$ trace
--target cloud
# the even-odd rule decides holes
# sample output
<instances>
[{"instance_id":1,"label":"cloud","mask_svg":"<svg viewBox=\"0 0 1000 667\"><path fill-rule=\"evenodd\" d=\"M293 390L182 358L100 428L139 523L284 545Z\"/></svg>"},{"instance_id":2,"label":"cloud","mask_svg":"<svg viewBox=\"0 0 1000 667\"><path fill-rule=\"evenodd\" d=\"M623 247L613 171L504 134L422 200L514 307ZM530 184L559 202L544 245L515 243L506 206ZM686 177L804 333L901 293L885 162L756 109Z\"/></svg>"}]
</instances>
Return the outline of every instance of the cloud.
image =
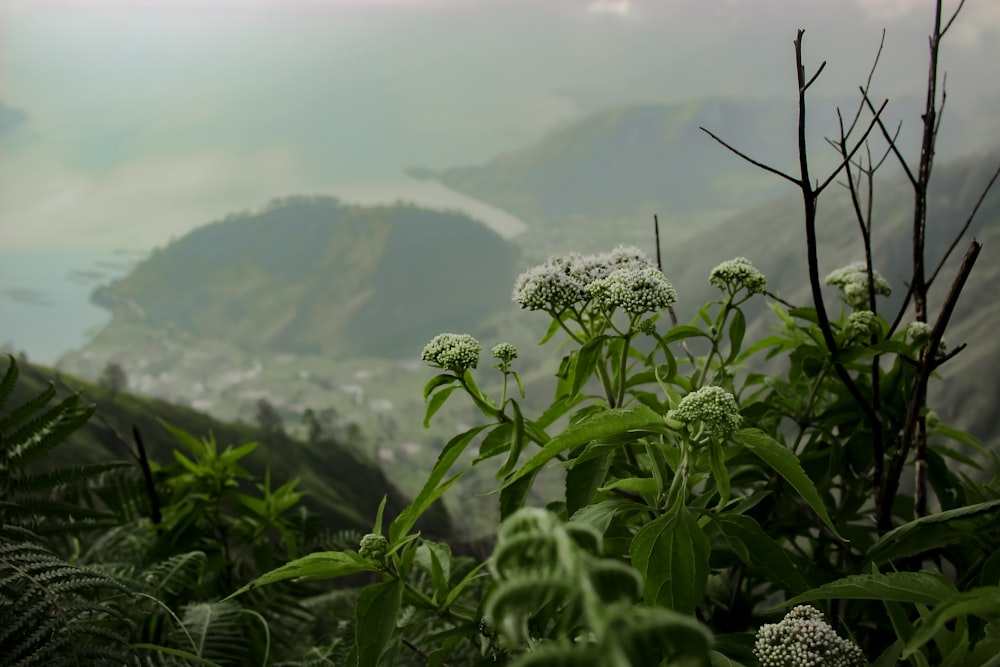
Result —
<instances>
[{"instance_id":1,"label":"cloud","mask_svg":"<svg viewBox=\"0 0 1000 667\"><path fill-rule=\"evenodd\" d=\"M947 38L966 45L976 45L990 33L1000 32L1000 2L993 2L966 3ZM868 18L876 21L889 22L911 19L918 19L930 26L933 16L933 4L924 0L856 0L857 4ZM960 5L954 0L943 2L943 21L947 21Z\"/></svg>"},{"instance_id":2,"label":"cloud","mask_svg":"<svg viewBox=\"0 0 1000 667\"><path fill-rule=\"evenodd\" d=\"M634 4L629 0L593 0L586 6L586 12L591 15L607 15L625 17L631 14L634 9Z\"/></svg>"}]
</instances>

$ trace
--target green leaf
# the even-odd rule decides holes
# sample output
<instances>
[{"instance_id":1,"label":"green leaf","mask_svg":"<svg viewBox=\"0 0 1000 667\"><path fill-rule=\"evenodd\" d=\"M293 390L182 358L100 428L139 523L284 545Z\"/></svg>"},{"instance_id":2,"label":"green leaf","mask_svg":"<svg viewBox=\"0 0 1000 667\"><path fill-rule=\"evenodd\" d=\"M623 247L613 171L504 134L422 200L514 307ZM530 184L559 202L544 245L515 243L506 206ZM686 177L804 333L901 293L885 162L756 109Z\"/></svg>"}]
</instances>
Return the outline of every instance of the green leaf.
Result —
<instances>
[{"instance_id":1,"label":"green leaf","mask_svg":"<svg viewBox=\"0 0 1000 667\"><path fill-rule=\"evenodd\" d=\"M570 397L577 396L593 374L602 354L607 336L601 335L590 339L579 351L573 372Z\"/></svg>"},{"instance_id":2,"label":"green leaf","mask_svg":"<svg viewBox=\"0 0 1000 667\"><path fill-rule=\"evenodd\" d=\"M746 320L744 314L739 308L734 309L734 316L729 327L730 351L724 363L729 364L739 355L746 330Z\"/></svg>"},{"instance_id":3,"label":"green leaf","mask_svg":"<svg viewBox=\"0 0 1000 667\"><path fill-rule=\"evenodd\" d=\"M619 488L645 495L654 496L659 492L659 485L655 479L651 477L633 477L616 480L600 488L601 492L604 492Z\"/></svg>"},{"instance_id":4,"label":"green leaf","mask_svg":"<svg viewBox=\"0 0 1000 667\"><path fill-rule=\"evenodd\" d=\"M945 600L935 607L932 612L924 617L913 635L905 645L902 658L906 659L943 630L946 624L957 618L971 615L980 616L988 619L1000 617L1000 587L990 586L956 594Z\"/></svg>"},{"instance_id":5,"label":"green leaf","mask_svg":"<svg viewBox=\"0 0 1000 667\"><path fill-rule=\"evenodd\" d=\"M519 404L515 399L510 401L514 411L514 419L510 435L507 458L504 463L498 470L496 474L497 479L505 477L515 469L524 445L525 439L525 425L523 416Z\"/></svg>"},{"instance_id":6,"label":"green leaf","mask_svg":"<svg viewBox=\"0 0 1000 667\"><path fill-rule=\"evenodd\" d=\"M941 546L946 542L960 541L969 532L956 530L948 525L959 520L964 520L985 515L987 520L992 519L997 508L1000 508L1000 499L946 511L923 517L900 526L882 536L868 551L867 556L870 561L879 564L893 559L909 557Z\"/></svg>"},{"instance_id":7,"label":"green leaf","mask_svg":"<svg viewBox=\"0 0 1000 667\"><path fill-rule=\"evenodd\" d=\"M470 570L463 578L448 594L441 607L442 611L448 609L457 599L467 586L473 582L483 568L488 565L488 561L484 561Z\"/></svg>"},{"instance_id":8,"label":"green leaf","mask_svg":"<svg viewBox=\"0 0 1000 667\"><path fill-rule=\"evenodd\" d=\"M715 519L719 523L725 538L734 547L734 552L749 568L762 571L773 582L792 595L801 594L809 590L810 586L784 549L763 531L758 522L751 517L743 515L723 514Z\"/></svg>"},{"instance_id":9,"label":"green leaf","mask_svg":"<svg viewBox=\"0 0 1000 667\"><path fill-rule=\"evenodd\" d=\"M431 419L436 412L442 407L448 398L459 386L450 386L434 394L428 402L423 422L423 428L429 428Z\"/></svg>"},{"instance_id":10,"label":"green leaf","mask_svg":"<svg viewBox=\"0 0 1000 667\"><path fill-rule=\"evenodd\" d=\"M521 477L513 483L506 483L501 487L499 501L501 521L506 518L522 507L532 486L538 471L537 469L527 476Z\"/></svg>"},{"instance_id":11,"label":"green leaf","mask_svg":"<svg viewBox=\"0 0 1000 667\"><path fill-rule=\"evenodd\" d=\"M678 511L659 517L642 528L636 535L631 545L630 554L632 564L644 577L644 595L646 603L651 606L662 606L684 614L692 614L705 594L709 571L709 558L710 546L707 538L691 513L683 506Z\"/></svg>"},{"instance_id":12,"label":"green leaf","mask_svg":"<svg viewBox=\"0 0 1000 667\"><path fill-rule=\"evenodd\" d=\"M383 495L383 499L381 501L377 510L377 514L373 528L373 534L378 535L382 535L383 516L384 510L387 500L387 495Z\"/></svg>"},{"instance_id":13,"label":"green leaf","mask_svg":"<svg viewBox=\"0 0 1000 667\"><path fill-rule=\"evenodd\" d=\"M840 539L846 541L835 528L824 504L815 486L803 470L799 461L795 454L759 429L741 429L734 434L734 441L743 445L767 464L787 481L823 521L830 530Z\"/></svg>"},{"instance_id":14,"label":"green leaf","mask_svg":"<svg viewBox=\"0 0 1000 667\"><path fill-rule=\"evenodd\" d=\"M512 485L527 475L532 474L561 453L600 438L621 434L636 430L646 430L663 426L663 417L646 407L641 405L628 408L607 409L587 417L568 427L559 435L551 439L514 474L506 480L502 488Z\"/></svg>"},{"instance_id":15,"label":"green leaf","mask_svg":"<svg viewBox=\"0 0 1000 667\"><path fill-rule=\"evenodd\" d=\"M402 599L404 585L402 580L394 578L387 581L371 585L362 590L357 599L356 612L355 650L358 667L373 667L380 665L395 632Z\"/></svg>"},{"instance_id":16,"label":"green leaf","mask_svg":"<svg viewBox=\"0 0 1000 667\"><path fill-rule=\"evenodd\" d=\"M834 599L850 599L873 600L933 605L953 596L956 592L954 585L939 574L927 572L893 572L885 574L877 573L851 576L831 582L800 595L784 603L785 607L811 601Z\"/></svg>"},{"instance_id":17,"label":"green leaf","mask_svg":"<svg viewBox=\"0 0 1000 667\"><path fill-rule=\"evenodd\" d=\"M376 564L353 552L329 551L327 552L316 552L289 562L260 576L253 582L241 588L226 598L228 600L258 587L290 579L322 580L335 578L363 572L377 572Z\"/></svg>"},{"instance_id":18,"label":"green leaf","mask_svg":"<svg viewBox=\"0 0 1000 667\"><path fill-rule=\"evenodd\" d=\"M542 345L549 341L561 327L560 326L560 320L556 318L552 318L552 320L543 338L539 341L539 345Z\"/></svg>"},{"instance_id":19,"label":"green leaf","mask_svg":"<svg viewBox=\"0 0 1000 667\"><path fill-rule=\"evenodd\" d=\"M680 325L670 330L662 336L662 343L667 344L693 337L710 337L706 332L699 328L691 325Z\"/></svg>"},{"instance_id":20,"label":"green leaf","mask_svg":"<svg viewBox=\"0 0 1000 667\"><path fill-rule=\"evenodd\" d=\"M590 504L597 490L605 480L610 466L611 458L610 453L606 452L598 456L590 459L575 466L567 472L565 481L567 513L571 515L578 510Z\"/></svg>"},{"instance_id":21,"label":"green leaf","mask_svg":"<svg viewBox=\"0 0 1000 667\"><path fill-rule=\"evenodd\" d=\"M422 490L407 508L405 508L389 527L389 543L394 543L407 534L422 514L443 492L446 487L437 488L456 460L460 457L466 447L477 434L491 425L482 425L469 430L456 436L449 441L442 450L435 465ZM452 479L449 485L455 481L457 477Z\"/></svg>"},{"instance_id":22,"label":"green leaf","mask_svg":"<svg viewBox=\"0 0 1000 667\"><path fill-rule=\"evenodd\" d=\"M428 397L436 388L440 386L457 382L459 378L453 374L443 373L435 376L425 384L423 395L425 402Z\"/></svg>"}]
</instances>

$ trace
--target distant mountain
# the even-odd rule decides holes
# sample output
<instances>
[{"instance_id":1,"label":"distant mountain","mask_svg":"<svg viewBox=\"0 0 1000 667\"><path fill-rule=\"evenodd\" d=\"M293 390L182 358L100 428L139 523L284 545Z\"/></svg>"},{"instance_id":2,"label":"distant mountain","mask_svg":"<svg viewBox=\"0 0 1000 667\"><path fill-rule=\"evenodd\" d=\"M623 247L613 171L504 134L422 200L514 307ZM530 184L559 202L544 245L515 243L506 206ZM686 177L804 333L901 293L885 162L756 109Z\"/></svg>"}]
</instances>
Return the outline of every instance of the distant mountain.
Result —
<instances>
[{"instance_id":1,"label":"distant mountain","mask_svg":"<svg viewBox=\"0 0 1000 667\"><path fill-rule=\"evenodd\" d=\"M133 426L139 429L151 459L164 466L173 462L172 451L179 446L158 420L163 420L198 437L213 434L220 447L255 442L263 443L246 459L244 467L258 480L263 479L266 468L270 468L274 479L282 482L296 477L301 480L300 489L306 491L303 503L319 515L330 530L348 529L368 532L384 494L387 498L387 516L393 516L405 507L408 501L371 458L359 450L333 440L323 440L311 444L286 440L266 447L263 434L258 429L245 424L221 422L202 413L162 401L121 392L115 393L72 376L62 375L57 383L57 396L69 395L70 390L82 393L85 401L98 404L95 415L69 438L68 445L60 448L60 465L76 465L115 460L131 460L134 449L131 433ZM20 361L18 365L20 375L13 394L7 401L7 407L20 405L41 393L47 382L56 378L57 371ZM443 537L452 534L451 520L439 503L425 516L424 531Z\"/></svg>"},{"instance_id":2,"label":"distant mountain","mask_svg":"<svg viewBox=\"0 0 1000 667\"><path fill-rule=\"evenodd\" d=\"M679 104L638 105L599 111L551 132L532 145L496 157L485 164L434 170L423 167L409 170L414 177L435 179L451 188L511 212L533 226L588 226L632 221L651 222L653 214L659 214L661 221L683 223L714 221L783 193L785 184L739 160L698 128L706 127L741 150L779 168L794 170L796 163L796 105L787 99L741 100L711 98ZM840 104L849 123L857 100L817 100L810 106L809 129L817 155L834 156L822 143L823 136L832 136L838 126L836 107ZM915 99L896 100L883 115L891 127L904 118L901 140L905 142L918 130L919 113Z\"/></svg>"},{"instance_id":3,"label":"distant mountain","mask_svg":"<svg viewBox=\"0 0 1000 667\"><path fill-rule=\"evenodd\" d=\"M19 108L13 107L0 101L0 138L17 127L27 122L28 118L28 114Z\"/></svg>"},{"instance_id":4,"label":"distant mountain","mask_svg":"<svg viewBox=\"0 0 1000 667\"><path fill-rule=\"evenodd\" d=\"M276 201L258 213L234 215L199 228L154 253L123 278L95 291L94 301L115 311L107 332L138 321L157 330L225 341L245 349L302 354L394 356L411 353L416 341L424 341L442 330L475 330L492 312L509 306L510 286L516 271L516 250L490 229L463 214L428 210L408 205L364 207L345 205L332 198L294 197Z\"/></svg>"}]
</instances>

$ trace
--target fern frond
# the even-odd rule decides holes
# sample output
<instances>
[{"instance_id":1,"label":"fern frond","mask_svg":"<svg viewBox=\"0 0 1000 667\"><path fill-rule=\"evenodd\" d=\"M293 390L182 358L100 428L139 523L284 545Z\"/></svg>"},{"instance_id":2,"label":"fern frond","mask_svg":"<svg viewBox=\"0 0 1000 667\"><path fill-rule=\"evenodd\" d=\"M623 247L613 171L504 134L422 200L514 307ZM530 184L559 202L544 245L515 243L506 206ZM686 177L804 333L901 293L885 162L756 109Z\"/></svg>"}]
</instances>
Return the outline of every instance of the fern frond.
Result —
<instances>
[{"instance_id":1,"label":"fern frond","mask_svg":"<svg viewBox=\"0 0 1000 667\"><path fill-rule=\"evenodd\" d=\"M14 409L0 420L0 432L5 432L15 428L47 405L56 395L54 384L50 381L44 390L37 396L33 398Z\"/></svg>"},{"instance_id":2,"label":"fern frond","mask_svg":"<svg viewBox=\"0 0 1000 667\"><path fill-rule=\"evenodd\" d=\"M4 376L0 382L0 410L2 410L14 387L19 376L19 371L15 359L12 355L8 355L9 360L9 364Z\"/></svg>"},{"instance_id":3,"label":"fern frond","mask_svg":"<svg viewBox=\"0 0 1000 667\"><path fill-rule=\"evenodd\" d=\"M5 445L14 449L8 463L14 469L23 468L44 458L52 448L64 441L75 431L88 421L97 407L92 405L76 410L76 405L79 401L79 395L69 397L49 411L21 427L9 439ZM67 404L71 405L67 408L63 408Z\"/></svg>"},{"instance_id":4,"label":"fern frond","mask_svg":"<svg viewBox=\"0 0 1000 667\"><path fill-rule=\"evenodd\" d=\"M24 476L13 481L11 488L12 493L23 493L32 494L57 489L62 487L84 483L98 478L108 471L131 467L131 463L124 461L109 462L64 468L40 474Z\"/></svg>"},{"instance_id":5,"label":"fern frond","mask_svg":"<svg viewBox=\"0 0 1000 667\"><path fill-rule=\"evenodd\" d=\"M165 560L158 562L139 576L139 580L148 593L162 599L168 596L176 596L184 592L198 588L207 566L208 560L206 554L201 551L193 551L185 553L177 554Z\"/></svg>"},{"instance_id":6,"label":"fern frond","mask_svg":"<svg viewBox=\"0 0 1000 667\"><path fill-rule=\"evenodd\" d=\"M0 654L13 665L110 664L133 664L133 657L128 647L128 639L110 628L128 631L129 626L106 600L108 592L127 593L127 589L119 582L96 571L69 564L41 545L27 541L0 541Z\"/></svg>"},{"instance_id":7,"label":"fern frond","mask_svg":"<svg viewBox=\"0 0 1000 667\"><path fill-rule=\"evenodd\" d=\"M174 634L172 643L181 647L190 639L192 646L192 652L200 657L222 665L232 665L236 667L245 663L247 645L240 608L237 604L230 602L202 602L186 605L182 618L183 631Z\"/></svg>"}]
</instances>

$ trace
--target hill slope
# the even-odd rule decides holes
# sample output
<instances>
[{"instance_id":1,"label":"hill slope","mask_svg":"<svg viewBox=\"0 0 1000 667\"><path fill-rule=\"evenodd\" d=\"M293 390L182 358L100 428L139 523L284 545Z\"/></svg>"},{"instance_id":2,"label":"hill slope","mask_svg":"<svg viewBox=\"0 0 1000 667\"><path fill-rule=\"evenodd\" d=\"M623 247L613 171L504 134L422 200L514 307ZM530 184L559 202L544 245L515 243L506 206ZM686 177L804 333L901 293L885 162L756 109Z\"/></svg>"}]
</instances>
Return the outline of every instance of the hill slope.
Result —
<instances>
[{"instance_id":1,"label":"hill slope","mask_svg":"<svg viewBox=\"0 0 1000 667\"><path fill-rule=\"evenodd\" d=\"M599 111L546 135L536 143L492 159L484 165L455 167L441 170L413 169L413 175L436 179L446 185L511 212L534 226L595 226L631 221L651 221L654 212L664 221L683 223L714 221L783 193L781 183L742 164L698 129L703 126L732 139L739 148L780 167L794 168L796 104L783 100L737 100L712 98L673 105L639 105ZM809 131L818 147L824 134L837 127L836 105L853 110L856 100L817 101L811 108ZM892 126L904 112L908 118L919 118L914 103L901 99L885 113ZM904 123L901 141L907 141L917 125L911 122Z\"/></svg>"},{"instance_id":2,"label":"hill slope","mask_svg":"<svg viewBox=\"0 0 1000 667\"><path fill-rule=\"evenodd\" d=\"M177 443L159 421L165 421L198 437L213 434L221 447L265 440L259 429L240 423L224 423L199 412L159 400L122 393L113 393L72 376L61 376L56 384L58 396L63 397L71 391L81 392L86 400L97 404L97 411L90 421L72 435L66 445L59 449L59 464L63 466L114 460L131 460L134 449L131 439L133 425L139 429L151 459L161 464L171 463ZM283 481L296 477L301 480L300 489L307 492L303 504L319 514L330 529L351 529L368 533L383 495L387 496L387 516L393 516L405 507L408 501L386 477L377 464L361 451L330 439L308 444L285 439L268 446L262 445L247 458L245 468L256 478L261 479L269 466L275 479ZM56 378L56 371L23 362L17 363L21 375L6 406L11 409L38 395L49 381ZM450 518L439 503L425 517L423 529L427 532L444 537L452 533Z\"/></svg>"},{"instance_id":3,"label":"hill slope","mask_svg":"<svg viewBox=\"0 0 1000 667\"><path fill-rule=\"evenodd\" d=\"M443 322L454 328L472 329L498 308L507 306L514 269L515 250L495 233L462 214L432 211L406 205L370 207L347 206L331 198L292 198L275 201L261 212L232 216L197 229L150 256L125 277L95 292L95 301L114 310L116 317L108 329L138 320L153 328L230 342L244 348L288 353L394 355L408 349L407 345L438 333Z\"/></svg>"}]
</instances>

